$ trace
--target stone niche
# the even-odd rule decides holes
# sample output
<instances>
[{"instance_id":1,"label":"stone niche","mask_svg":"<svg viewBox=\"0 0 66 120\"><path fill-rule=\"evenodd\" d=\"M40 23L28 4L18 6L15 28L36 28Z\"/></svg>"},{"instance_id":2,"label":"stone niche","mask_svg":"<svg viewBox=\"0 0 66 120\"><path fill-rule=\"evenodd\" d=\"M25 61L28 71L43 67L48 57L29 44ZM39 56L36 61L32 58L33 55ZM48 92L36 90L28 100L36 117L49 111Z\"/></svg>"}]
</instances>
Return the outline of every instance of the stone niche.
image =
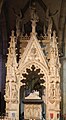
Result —
<instances>
[{"instance_id":1,"label":"stone niche","mask_svg":"<svg viewBox=\"0 0 66 120\"><path fill-rule=\"evenodd\" d=\"M32 93L27 97L26 96L24 102L23 100L24 104L24 120L42 120L42 104L43 102L39 96L39 92L35 91Z\"/></svg>"}]
</instances>

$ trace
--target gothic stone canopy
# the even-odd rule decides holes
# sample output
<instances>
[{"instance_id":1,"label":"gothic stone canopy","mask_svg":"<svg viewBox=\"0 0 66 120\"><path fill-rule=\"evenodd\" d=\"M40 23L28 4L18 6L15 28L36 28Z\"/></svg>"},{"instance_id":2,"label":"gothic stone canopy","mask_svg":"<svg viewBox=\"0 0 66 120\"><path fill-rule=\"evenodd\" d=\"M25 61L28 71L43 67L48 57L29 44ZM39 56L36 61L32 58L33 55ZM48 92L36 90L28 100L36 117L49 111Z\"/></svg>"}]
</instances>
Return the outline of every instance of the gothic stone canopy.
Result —
<instances>
[{"instance_id":1,"label":"gothic stone canopy","mask_svg":"<svg viewBox=\"0 0 66 120\"><path fill-rule=\"evenodd\" d=\"M21 87L27 87L30 91L31 94L32 90L37 90L40 94L40 90L39 90L41 87L42 93L40 96L44 103L46 107L45 113L46 115L46 120L50 120L51 118L51 114L53 114L53 118L56 119L57 119L57 114L60 114L60 102L61 98L60 93L60 65L59 56L58 52L57 39L55 31L52 31L52 20L50 16L47 31L44 31L45 33L39 36L37 35L36 30L36 24L39 20L39 18L35 11L35 9L32 9L31 20L31 27L32 29L30 35L25 35L21 32L20 27L21 21L18 20L16 24L16 36L14 36L14 31L12 31L12 34L10 38L10 46L8 50L9 51L8 54L6 66L7 68L5 92L6 110L6 113L8 113L9 118L10 116L11 118L13 113L16 119L17 120L19 120L19 113L20 95L20 91ZM17 52L18 50L18 55L16 54ZM18 62L17 60L18 58ZM19 43L21 44L18 44ZM18 49L19 48L21 49Z\"/></svg>"}]
</instances>

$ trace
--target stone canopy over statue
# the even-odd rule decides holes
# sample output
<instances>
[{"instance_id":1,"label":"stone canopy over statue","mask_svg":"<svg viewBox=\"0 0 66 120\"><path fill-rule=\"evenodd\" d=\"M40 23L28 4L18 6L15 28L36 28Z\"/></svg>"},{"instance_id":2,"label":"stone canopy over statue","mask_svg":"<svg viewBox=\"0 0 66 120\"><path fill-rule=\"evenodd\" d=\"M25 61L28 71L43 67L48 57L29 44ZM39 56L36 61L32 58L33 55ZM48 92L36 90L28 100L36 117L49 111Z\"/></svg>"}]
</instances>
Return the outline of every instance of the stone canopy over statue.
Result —
<instances>
[{"instance_id":1,"label":"stone canopy over statue","mask_svg":"<svg viewBox=\"0 0 66 120\"><path fill-rule=\"evenodd\" d=\"M16 23L16 36L15 36L13 31L12 34L10 38L10 45L8 50L8 54L6 66L7 70L6 76L5 93L6 109L6 113L8 113L8 118L12 119L13 120L20 120L19 111L21 116L22 112L23 110L24 115L24 119L30 119L41 120L42 118L42 103L43 105L44 113L44 117L46 120L50 120L51 119L51 115L53 115L53 119L57 120L57 115L58 113L60 116L60 103L61 99L60 80L60 67L61 67L59 58L58 49L57 38L55 33L52 28L52 20L51 15L46 17L48 18L48 25L45 34L41 32L43 32L43 26L40 21L35 8L31 6L32 11L30 20L25 23L29 23L30 21L30 25L25 24L24 25L25 32L23 34L21 30L20 32L22 21L22 14L16 15L17 16ZM30 32L29 30L29 28L26 32L26 26L32 27L31 28ZM25 96L26 91L30 93L26 95ZM24 110L22 106L24 102ZM40 25L40 27L37 28L38 25ZM59 116L58 120L60 120L60 118ZM28 30L29 34L26 33L28 33ZM18 51L18 56L17 54ZM39 95L40 93L40 97ZM14 118L13 116L14 114Z\"/></svg>"}]
</instances>

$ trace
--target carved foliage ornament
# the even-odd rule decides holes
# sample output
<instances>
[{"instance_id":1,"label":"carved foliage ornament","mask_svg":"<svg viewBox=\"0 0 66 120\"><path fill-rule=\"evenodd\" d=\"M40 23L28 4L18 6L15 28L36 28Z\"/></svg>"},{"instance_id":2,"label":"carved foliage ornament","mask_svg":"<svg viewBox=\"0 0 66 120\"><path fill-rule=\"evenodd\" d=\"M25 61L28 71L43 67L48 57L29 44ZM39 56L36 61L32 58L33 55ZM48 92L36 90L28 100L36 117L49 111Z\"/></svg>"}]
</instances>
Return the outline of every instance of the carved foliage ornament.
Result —
<instances>
[{"instance_id":1,"label":"carved foliage ornament","mask_svg":"<svg viewBox=\"0 0 66 120\"><path fill-rule=\"evenodd\" d=\"M53 103L57 100L58 100L62 99L60 97L60 84L57 80L57 82L52 81L50 84L50 94L49 92L50 96L49 94L50 102Z\"/></svg>"},{"instance_id":2,"label":"carved foliage ornament","mask_svg":"<svg viewBox=\"0 0 66 120\"><path fill-rule=\"evenodd\" d=\"M22 78L22 83L25 83L25 88L27 88L30 92L30 93L34 90L40 91L39 92L40 94L44 94L42 92L44 88L45 90L45 86L41 85L41 83L42 85L45 81L43 77L45 75L40 73L40 69L36 69L34 65L32 65L31 69L26 68L28 69L26 69L26 73L25 73L21 75L25 78L23 80Z\"/></svg>"},{"instance_id":3,"label":"carved foliage ornament","mask_svg":"<svg viewBox=\"0 0 66 120\"><path fill-rule=\"evenodd\" d=\"M31 50L30 55L28 57L29 60L36 60L40 61L36 48L33 46Z\"/></svg>"}]
</instances>

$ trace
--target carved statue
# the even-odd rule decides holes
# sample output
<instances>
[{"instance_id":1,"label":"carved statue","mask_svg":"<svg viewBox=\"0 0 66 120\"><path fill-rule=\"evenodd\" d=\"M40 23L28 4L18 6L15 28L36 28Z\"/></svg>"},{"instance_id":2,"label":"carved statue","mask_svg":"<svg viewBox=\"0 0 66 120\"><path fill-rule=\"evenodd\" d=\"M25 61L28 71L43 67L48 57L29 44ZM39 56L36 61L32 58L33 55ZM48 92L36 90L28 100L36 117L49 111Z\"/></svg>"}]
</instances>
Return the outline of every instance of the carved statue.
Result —
<instances>
[{"instance_id":1,"label":"carved statue","mask_svg":"<svg viewBox=\"0 0 66 120\"><path fill-rule=\"evenodd\" d=\"M39 18L36 11L35 5L31 7L31 16L32 28L32 33L35 33L36 22L38 22Z\"/></svg>"},{"instance_id":2,"label":"carved statue","mask_svg":"<svg viewBox=\"0 0 66 120\"><path fill-rule=\"evenodd\" d=\"M20 30L22 21L22 15L21 10L19 15L16 15L16 30Z\"/></svg>"},{"instance_id":3,"label":"carved statue","mask_svg":"<svg viewBox=\"0 0 66 120\"><path fill-rule=\"evenodd\" d=\"M6 98L9 98L10 94L10 88L9 83L6 83Z\"/></svg>"},{"instance_id":4,"label":"carved statue","mask_svg":"<svg viewBox=\"0 0 66 120\"><path fill-rule=\"evenodd\" d=\"M48 32L51 32L52 26L52 19L49 13L49 9L47 9L46 14L46 20L48 23Z\"/></svg>"},{"instance_id":5,"label":"carved statue","mask_svg":"<svg viewBox=\"0 0 66 120\"><path fill-rule=\"evenodd\" d=\"M16 29L17 31L21 29L22 20L23 16L22 10L21 9L19 14L16 13L14 8L13 7L13 11L16 17Z\"/></svg>"},{"instance_id":6,"label":"carved statue","mask_svg":"<svg viewBox=\"0 0 66 120\"><path fill-rule=\"evenodd\" d=\"M38 21L39 19L39 18L36 12L36 11L37 10L32 8L31 15L31 20L33 20Z\"/></svg>"},{"instance_id":7,"label":"carved statue","mask_svg":"<svg viewBox=\"0 0 66 120\"><path fill-rule=\"evenodd\" d=\"M60 83L58 82L56 82L56 97L60 98L58 97L60 97Z\"/></svg>"},{"instance_id":8,"label":"carved statue","mask_svg":"<svg viewBox=\"0 0 66 120\"><path fill-rule=\"evenodd\" d=\"M12 98L17 98L18 94L17 96L18 92L16 86L13 82L12 85L12 89L10 90L12 90L11 94L12 92L11 96L12 94Z\"/></svg>"},{"instance_id":9,"label":"carved statue","mask_svg":"<svg viewBox=\"0 0 66 120\"><path fill-rule=\"evenodd\" d=\"M50 9L48 8L46 12L46 20L48 23L48 32L51 32L52 28L52 17L56 15L58 11L57 9L55 12L56 13L51 13L50 15Z\"/></svg>"},{"instance_id":10,"label":"carved statue","mask_svg":"<svg viewBox=\"0 0 66 120\"><path fill-rule=\"evenodd\" d=\"M57 9L54 13L50 13L50 9L48 8L47 7L46 16L46 20L48 21L50 17L51 17L55 16L58 12L58 11Z\"/></svg>"},{"instance_id":11,"label":"carved statue","mask_svg":"<svg viewBox=\"0 0 66 120\"><path fill-rule=\"evenodd\" d=\"M34 2L33 5L31 8L31 20L33 20L37 22L39 19L39 18L36 11L35 4Z\"/></svg>"},{"instance_id":12,"label":"carved statue","mask_svg":"<svg viewBox=\"0 0 66 120\"><path fill-rule=\"evenodd\" d=\"M52 81L50 85L50 97L53 98L54 98L55 93L54 82Z\"/></svg>"}]
</instances>

